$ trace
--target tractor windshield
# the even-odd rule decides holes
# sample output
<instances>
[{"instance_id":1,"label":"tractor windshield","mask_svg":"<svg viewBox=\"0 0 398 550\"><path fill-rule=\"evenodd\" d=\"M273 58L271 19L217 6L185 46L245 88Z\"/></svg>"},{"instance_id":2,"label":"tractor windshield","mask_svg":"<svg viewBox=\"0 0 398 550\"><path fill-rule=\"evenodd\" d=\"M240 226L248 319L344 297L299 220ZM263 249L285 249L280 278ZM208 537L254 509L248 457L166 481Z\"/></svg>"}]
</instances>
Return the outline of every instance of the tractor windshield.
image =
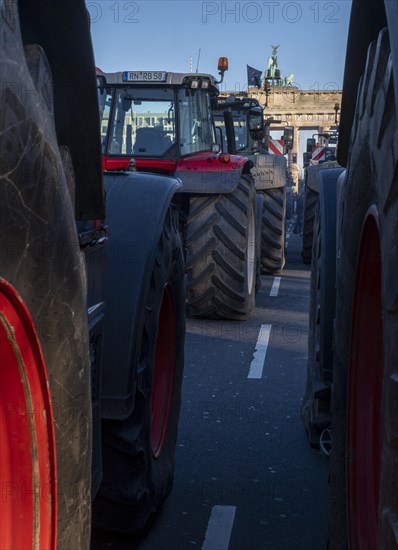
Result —
<instances>
[{"instance_id":1,"label":"tractor windshield","mask_svg":"<svg viewBox=\"0 0 398 550\"><path fill-rule=\"evenodd\" d=\"M174 93L172 89L156 88L137 88L129 87L116 89L115 98L115 106L113 113L107 149L107 153L111 155L119 155L153 157L161 157L166 155L176 142L175 111Z\"/></svg>"},{"instance_id":2,"label":"tractor windshield","mask_svg":"<svg viewBox=\"0 0 398 550\"><path fill-rule=\"evenodd\" d=\"M248 145L248 139L247 114L242 111L234 111L233 114L234 131L235 135L236 149L237 152L246 149ZM215 113L215 125L221 129L223 150L226 151L227 149L227 139L225 130L225 126L223 112L219 112Z\"/></svg>"},{"instance_id":3,"label":"tractor windshield","mask_svg":"<svg viewBox=\"0 0 398 550\"><path fill-rule=\"evenodd\" d=\"M203 151L210 151L215 142L213 121L209 95L205 90L196 90L184 88L136 87L130 86L122 88L99 89L99 104L101 123L102 146L104 155L144 157L171 157L177 154L183 156Z\"/></svg>"},{"instance_id":4,"label":"tractor windshield","mask_svg":"<svg viewBox=\"0 0 398 550\"><path fill-rule=\"evenodd\" d=\"M179 89L179 134L181 155L186 155L202 151L211 151L212 145L215 141L210 101L209 95L203 90L184 89Z\"/></svg>"}]
</instances>

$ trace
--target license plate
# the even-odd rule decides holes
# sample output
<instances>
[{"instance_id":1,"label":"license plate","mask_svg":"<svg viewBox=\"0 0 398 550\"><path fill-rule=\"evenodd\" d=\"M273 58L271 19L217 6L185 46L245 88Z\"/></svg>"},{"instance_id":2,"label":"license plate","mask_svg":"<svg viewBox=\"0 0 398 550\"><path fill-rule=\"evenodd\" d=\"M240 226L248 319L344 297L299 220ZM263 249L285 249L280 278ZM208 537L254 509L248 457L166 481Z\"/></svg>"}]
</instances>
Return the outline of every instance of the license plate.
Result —
<instances>
[{"instance_id":1,"label":"license plate","mask_svg":"<svg viewBox=\"0 0 398 550\"><path fill-rule=\"evenodd\" d=\"M127 71L123 73L123 82L162 82L166 81L167 72L149 71Z\"/></svg>"}]
</instances>

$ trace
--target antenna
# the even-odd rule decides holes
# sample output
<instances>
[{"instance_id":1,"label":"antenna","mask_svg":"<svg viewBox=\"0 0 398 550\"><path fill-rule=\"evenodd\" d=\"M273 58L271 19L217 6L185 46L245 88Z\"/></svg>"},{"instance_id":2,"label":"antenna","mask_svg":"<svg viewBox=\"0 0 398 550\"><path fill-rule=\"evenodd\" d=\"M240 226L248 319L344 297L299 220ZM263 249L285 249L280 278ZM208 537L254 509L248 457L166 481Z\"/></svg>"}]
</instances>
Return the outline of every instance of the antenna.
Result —
<instances>
[{"instance_id":1,"label":"antenna","mask_svg":"<svg viewBox=\"0 0 398 550\"><path fill-rule=\"evenodd\" d=\"M192 73L193 71L193 63L192 56L190 56L189 72Z\"/></svg>"},{"instance_id":2,"label":"antenna","mask_svg":"<svg viewBox=\"0 0 398 550\"><path fill-rule=\"evenodd\" d=\"M199 63L201 51L201 48L199 48L198 55L197 63L196 68L196 73L198 73Z\"/></svg>"}]
</instances>

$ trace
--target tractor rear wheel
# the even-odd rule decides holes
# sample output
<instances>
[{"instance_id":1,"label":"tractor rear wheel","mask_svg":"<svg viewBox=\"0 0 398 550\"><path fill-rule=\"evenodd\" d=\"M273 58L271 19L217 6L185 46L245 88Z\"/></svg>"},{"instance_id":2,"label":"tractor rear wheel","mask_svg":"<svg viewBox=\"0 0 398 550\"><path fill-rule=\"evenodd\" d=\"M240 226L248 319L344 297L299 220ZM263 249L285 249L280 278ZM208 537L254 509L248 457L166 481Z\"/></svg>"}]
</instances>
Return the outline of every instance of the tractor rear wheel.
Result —
<instances>
[{"instance_id":1,"label":"tractor rear wheel","mask_svg":"<svg viewBox=\"0 0 398 550\"><path fill-rule=\"evenodd\" d=\"M285 264L285 231L286 209L286 186L281 187L266 189L262 191L264 199L262 214L261 262L263 273L273 274L278 273L282 270Z\"/></svg>"},{"instance_id":2,"label":"tractor rear wheel","mask_svg":"<svg viewBox=\"0 0 398 550\"><path fill-rule=\"evenodd\" d=\"M144 323L140 341L134 343L139 347L138 360L135 368L137 375L135 390L134 410L126 420L102 420L103 483L93 505L93 521L97 528L122 533L143 534L173 487L174 460L181 396L181 390L184 360L185 314L185 295L183 254L176 213L170 208L166 217L162 234L158 243L155 260L148 278L150 282L145 302Z\"/></svg>"},{"instance_id":3,"label":"tractor rear wheel","mask_svg":"<svg viewBox=\"0 0 398 550\"><path fill-rule=\"evenodd\" d=\"M254 305L255 288L256 238L256 194L254 184L250 176L242 175L237 188L233 193L214 195L196 195L191 197L187 233L187 282L189 314L193 317L197 317L242 320L248 318Z\"/></svg>"},{"instance_id":4,"label":"tractor rear wheel","mask_svg":"<svg viewBox=\"0 0 398 550\"><path fill-rule=\"evenodd\" d=\"M319 199L319 194L306 185L305 190L302 235L302 248L301 255L304 263L311 264L314 227L315 217L317 206Z\"/></svg>"},{"instance_id":5,"label":"tractor rear wheel","mask_svg":"<svg viewBox=\"0 0 398 550\"><path fill-rule=\"evenodd\" d=\"M388 30L383 28L376 42L370 43L365 72L360 82L351 136L343 205L344 213L341 230L341 243L337 290L334 374L332 400L331 511L329 547L334 549L395 548L397 539L398 495L397 444L398 422L398 340L398 312L396 290L398 275L398 249L397 245L398 223L398 175L396 169L398 161L398 141L393 69Z\"/></svg>"},{"instance_id":6,"label":"tractor rear wheel","mask_svg":"<svg viewBox=\"0 0 398 550\"><path fill-rule=\"evenodd\" d=\"M2 94L0 110L0 226L2 253L0 259L0 366L1 380L0 399L2 420L0 428L0 471L10 490L0 503L0 547L5 550L17 548L88 548L90 536L91 419L90 374L84 261L80 251L71 192L74 187L74 174L64 167L57 139L54 119L52 74L45 51L37 44L25 45L21 27L25 24L23 2L0 2L1 18L0 58Z\"/></svg>"}]
</instances>

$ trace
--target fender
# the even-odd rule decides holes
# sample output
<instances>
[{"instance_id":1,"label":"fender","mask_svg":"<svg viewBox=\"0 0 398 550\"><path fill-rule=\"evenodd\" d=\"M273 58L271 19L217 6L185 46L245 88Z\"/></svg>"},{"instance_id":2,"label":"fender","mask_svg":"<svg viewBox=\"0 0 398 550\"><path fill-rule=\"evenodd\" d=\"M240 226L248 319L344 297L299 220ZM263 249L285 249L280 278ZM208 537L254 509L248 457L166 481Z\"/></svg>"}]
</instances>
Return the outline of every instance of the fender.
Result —
<instances>
[{"instance_id":1,"label":"fender","mask_svg":"<svg viewBox=\"0 0 398 550\"><path fill-rule=\"evenodd\" d=\"M177 179L153 174L140 174L136 172L122 172L104 175L107 213L106 223L109 227L109 243L105 300L106 306L103 347L102 398L102 418L113 419L126 419L133 409L134 403L135 366L138 354L137 343L141 338L146 294L157 245L161 234L165 217L174 195L181 185Z\"/></svg>"},{"instance_id":2,"label":"fender","mask_svg":"<svg viewBox=\"0 0 398 550\"><path fill-rule=\"evenodd\" d=\"M257 153L249 156L249 158L254 164L251 172L254 178L256 190L261 190L286 186L286 174L287 162L284 156L278 155Z\"/></svg>"},{"instance_id":3,"label":"fender","mask_svg":"<svg viewBox=\"0 0 398 550\"><path fill-rule=\"evenodd\" d=\"M327 384L332 381L333 373L333 353L332 349L333 333L333 326L335 315L336 296L335 287L336 289L337 238L339 221L338 217L339 211L339 192L341 188L341 179L339 185L339 179L345 171L343 167L339 167L320 171L318 180L319 198L319 210L321 222L321 236L322 246L325 247L325 252L321 260L321 268L320 307L325 320L324 330L320 332L320 352L323 356L324 368L322 378L319 382Z\"/></svg>"},{"instance_id":4,"label":"fender","mask_svg":"<svg viewBox=\"0 0 398 550\"><path fill-rule=\"evenodd\" d=\"M182 188L179 192L186 193L210 194L231 193L236 189L239 183L242 173L249 173L249 168L247 158L235 155L230 155L226 153L214 154L206 152L180 159L177 164L175 176L181 179L182 183Z\"/></svg>"},{"instance_id":5,"label":"fender","mask_svg":"<svg viewBox=\"0 0 398 550\"><path fill-rule=\"evenodd\" d=\"M183 193L216 194L233 192L237 187L242 173L250 173L246 157L234 155L216 154L204 152L184 157L178 160L172 159L142 158L138 157L133 160L138 171L144 170L148 172L152 171L156 173L163 171L168 175L174 175L181 180L182 186L179 192ZM129 164L131 159L127 157L107 157L103 156L102 161L103 170L124 170Z\"/></svg>"},{"instance_id":6,"label":"fender","mask_svg":"<svg viewBox=\"0 0 398 550\"><path fill-rule=\"evenodd\" d=\"M341 168L337 161L328 161L321 164L311 165L306 168L305 185L314 191L319 193L319 180L323 171L326 170Z\"/></svg>"},{"instance_id":7,"label":"fender","mask_svg":"<svg viewBox=\"0 0 398 550\"><path fill-rule=\"evenodd\" d=\"M336 219L337 217L336 230L336 281L338 274L338 269L340 253L340 242L341 234L340 229L342 225L342 222L344 210L344 192L346 184L346 169L340 175L336 183L337 206Z\"/></svg>"}]
</instances>

